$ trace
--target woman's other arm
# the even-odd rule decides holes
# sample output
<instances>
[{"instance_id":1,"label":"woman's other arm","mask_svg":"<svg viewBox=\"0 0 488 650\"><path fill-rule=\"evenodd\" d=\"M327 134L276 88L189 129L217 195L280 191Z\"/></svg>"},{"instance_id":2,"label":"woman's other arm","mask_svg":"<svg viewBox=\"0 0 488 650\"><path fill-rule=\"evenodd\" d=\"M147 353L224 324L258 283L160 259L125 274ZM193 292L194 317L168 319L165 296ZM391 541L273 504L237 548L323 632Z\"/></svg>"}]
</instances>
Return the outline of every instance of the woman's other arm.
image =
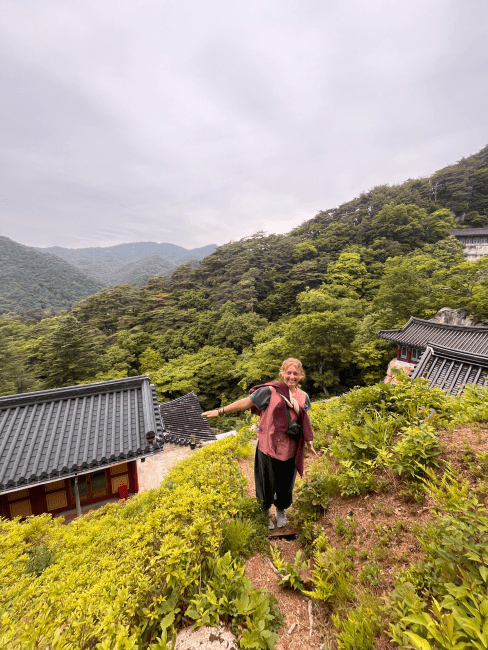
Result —
<instances>
[{"instance_id":1,"label":"woman's other arm","mask_svg":"<svg viewBox=\"0 0 488 650\"><path fill-rule=\"evenodd\" d=\"M234 412L243 411L249 409L254 405L250 397L246 397L229 404L222 408L212 410L202 413L203 417L211 418L223 414L228 414Z\"/></svg>"}]
</instances>

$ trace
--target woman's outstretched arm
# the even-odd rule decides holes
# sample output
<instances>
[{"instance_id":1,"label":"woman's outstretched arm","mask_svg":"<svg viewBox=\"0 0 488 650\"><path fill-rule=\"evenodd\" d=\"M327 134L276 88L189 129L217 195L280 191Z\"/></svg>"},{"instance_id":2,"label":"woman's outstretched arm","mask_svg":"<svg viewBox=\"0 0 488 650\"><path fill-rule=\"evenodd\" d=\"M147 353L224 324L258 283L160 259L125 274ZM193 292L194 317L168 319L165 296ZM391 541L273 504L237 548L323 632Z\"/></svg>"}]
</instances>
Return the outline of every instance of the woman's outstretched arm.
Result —
<instances>
[{"instance_id":1,"label":"woman's outstretched arm","mask_svg":"<svg viewBox=\"0 0 488 650\"><path fill-rule=\"evenodd\" d=\"M230 404L222 408L212 410L202 413L203 417L211 418L223 414L228 414L234 412L243 411L248 409L252 407L253 403L249 397L245 397Z\"/></svg>"}]
</instances>

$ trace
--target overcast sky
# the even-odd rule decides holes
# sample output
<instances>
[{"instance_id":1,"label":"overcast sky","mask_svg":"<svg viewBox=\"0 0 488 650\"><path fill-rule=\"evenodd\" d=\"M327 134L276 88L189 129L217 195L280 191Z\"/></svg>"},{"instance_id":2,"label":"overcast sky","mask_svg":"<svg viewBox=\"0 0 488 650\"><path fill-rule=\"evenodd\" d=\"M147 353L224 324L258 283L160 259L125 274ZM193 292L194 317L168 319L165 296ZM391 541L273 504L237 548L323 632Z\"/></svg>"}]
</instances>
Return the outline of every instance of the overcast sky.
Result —
<instances>
[{"instance_id":1,"label":"overcast sky","mask_svg":"<svg viewBox=\"0 0 488 650\"><path fill-rule=\"evenodd\" d=\"M170 242L189 248L240 239L259 230L283 234L323 209L334 208L376 185L425 176L487 145L488 101L487 0L33 0L0 0L0 234L29 246L105 246L138 241Z\"/></svg>"}]
</instances>

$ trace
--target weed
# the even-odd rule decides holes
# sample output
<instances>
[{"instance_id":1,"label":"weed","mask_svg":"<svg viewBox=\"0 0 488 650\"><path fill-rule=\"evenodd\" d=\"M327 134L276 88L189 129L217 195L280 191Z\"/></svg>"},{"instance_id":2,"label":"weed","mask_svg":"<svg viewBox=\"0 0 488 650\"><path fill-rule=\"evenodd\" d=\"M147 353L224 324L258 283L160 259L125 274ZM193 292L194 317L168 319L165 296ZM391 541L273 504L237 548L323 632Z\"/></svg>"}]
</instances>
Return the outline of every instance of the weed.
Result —
<instances>
[{"instance_id":1,"label":"weed","mask_svg":"<svg viewBox=\"0 0 488 650\"><path fill-rule=\"evenodd\" d=\"M382 568L375 560L364 565L359 574L359 580L363 583L372 586L377 586L381 582L382 572Z\"/></svg>"},{"instance_id":2,"label":"weed","mask_svg":"<svg viewBox=\"0 0 488 650\"><path fill-rule=\"evenodd\" d=\"M339 650L372 650L374 647L374 638L377 631L377 618L374 611L364 609L363 607L350 608L347 618L341 620L339 614L332 614L333 623L336 629L336 637Z\"/></svg>"},{"instance_id":3,"label":"weed","mask_svg":"<svg viewBox=\"0 0 488 650\"><path fill-rule=\"evenodd\" d=\"M395 533L393 529L388 526L384 525L375 531L375 535L377 539L380 546L390 547L395 537Z\"/></svg>"},{"instance_id":4,"label":"weed","mask_svg":"<svg viewBox=\"0 0 488 650\"><path fill-rule=\"evenodd\" d=\"M326 510L329 504L331 496L337 493L338 489L338 484L337 477L332 471L330 465L327 460L323 460L320 464L315 464L312 468L310 475L302 481L297 481L293 510L293 515L295 522L299 525L306 521L319 519L320 513Z\"/></svg>"},{"instance_id":5,"label":"weed","mask_svg":"<svg viewBox=\"0 0 488 650\"><path fill-rule=\"evenodd\" d=\"M381 478L377 480L376 490L380 493L386 494L390 491L391 485L389 480L385 478Z\"/></svg>"},{"instance_id":6,"label":"weed","mask_svg":"<svg viewBox=\"0 0 488 650\"><path fill-rule=\"evenodd\" d=\"M224 522L222 526L222 540L220 554L224 555L229 551L234 559L240 555L249 556L253 548L249 543L257 532L255 524L250 519L236 519L229 522Z\"/></svg>"},{"instance_id":7,"label":"weed","mask_svg":"<svg viewBox=\"0 0 488 650\"><path fill-rule=\"evenodd\" d=\"M371 461L365 461L359 464L351 460L339 460L342 469L337 479L341 494L341 496L357 496L369 493L376 489L376 482L374 474L375 463Z\"/></svg>"},{"instance_id":8,"label":"weed","mask_svg":"<svg viewBox=\"0 0 488 650\"><path fill-rule=\"evenodd\" d=\"M423 483L414 481L408 481L405 485L404 489L399 491L399 496L407 503L423 503L425 499L425 487Z\"/></svg>"},{"instance_id":9,"label":"weed","mask_svg":"<svg viewBox=\"0 0 488 650\"><path fill-rule=\"evenodd\" d=\"M334 519L335 523L335 530L337 535L343 537L348 544L350 542L355 534L355 530L357 526L357 522L353 518L348 516L345 520L338 516Z\"/></svg>"},{"instance_id":10,"label":"weed","mask_svg":"<svg viewBox=\"0 0 488 650\"><path fill-rule=\"evenodd\" d=\"M280 550L277 545L272 544L270 547L273 562L280 576L279 585L284 587L288 587L298 591L303 591L304 587L304 582L300 574L301 571L305 571L308 567L307 562L302 560L302 553L299 549L295 557L293 565L289 562L285 563L281 554Z\"/></svg>"},{"instance_id":11,"label":"weed","mask_svg":"<svg viewBox=\"0 0 488 650\"><path fill-rule=\"evenodd\" d=\"M304 594L314 599L322 601L328 601L333 600L336 606L349 601L355 596L351 586L351 572L353 564L351 560L343 550L334 548L330 545L326 536L322 534L315 541L313 554L314 566L312 573L312 580L314 587L313 591L303 591Z\"/></svg>"},{"instance_id":12,"label":"weed","mask_svg":"<svg viewBox=\"0 0 488 650\"><path fill-rule=\"evenodd\" d=\"M237 448L234 453L235 453L236 458L248 458L254 453L255 449L254 445L249 441L247 442Z\"/></svg>"},{"instance_id":13,"label":"weed","mask_svg":"<svg viewBox=\"0 0 488 650\"><path fill-rule=\"evenodd\" d=\"M315 540L322 532L321 526L317 526L316 530L314 521L309 520L302 523L300 532L298 536L298 541L304 548L305 553L309 558L312 553L313 544Z\"/></svg>"},{"instance_id":14,"label":"weed","mask_svg":"<svg viewBox=\"0 0 488 650\"><path fill-rule=\"evenodd\" d=\"M438 439L437 435L433 427L421 424L418 426L411 426L403 430L400 438L392 448L391 452L391 456L386 459L386 462L393 471L399 475L405 474L411 477L424 474L427 467L434 465L438 467L440 463L439 455L440 451Z\"/></svg>"},{"instance_id":15,"label":"weed","mask_svg":"<svg viewBox=\"0 0 488 650\"><path fill-rule=\"evenodd\" d=\"M23 572L38 577L43 573L45 569L53 563L55 556L54 551L44 544L36 544L38 545L33 545L27 548L28 561Z\"/></svg>"}]
</instances>

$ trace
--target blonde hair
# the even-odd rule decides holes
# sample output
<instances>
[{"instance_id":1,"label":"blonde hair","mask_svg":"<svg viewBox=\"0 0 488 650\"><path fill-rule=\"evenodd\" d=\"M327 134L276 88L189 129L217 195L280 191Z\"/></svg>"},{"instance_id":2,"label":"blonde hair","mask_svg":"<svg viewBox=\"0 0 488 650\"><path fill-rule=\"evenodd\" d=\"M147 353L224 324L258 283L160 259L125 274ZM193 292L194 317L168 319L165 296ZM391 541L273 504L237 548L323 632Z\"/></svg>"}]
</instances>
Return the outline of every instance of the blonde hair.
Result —
<instances>
[{"instance_id":1,"label":"blonde hair","mask_svg":"<svg viewBox=\"0 0 488 650\"><path fill-rule=\"evenodd\" d=\"M299 376L299 380L303 380L306 377L301 361L295 358L287 358L282 364L279 373L282 378L284 374L290 365L295 365L298 371Z\"/></svg>"}]
</instances>

